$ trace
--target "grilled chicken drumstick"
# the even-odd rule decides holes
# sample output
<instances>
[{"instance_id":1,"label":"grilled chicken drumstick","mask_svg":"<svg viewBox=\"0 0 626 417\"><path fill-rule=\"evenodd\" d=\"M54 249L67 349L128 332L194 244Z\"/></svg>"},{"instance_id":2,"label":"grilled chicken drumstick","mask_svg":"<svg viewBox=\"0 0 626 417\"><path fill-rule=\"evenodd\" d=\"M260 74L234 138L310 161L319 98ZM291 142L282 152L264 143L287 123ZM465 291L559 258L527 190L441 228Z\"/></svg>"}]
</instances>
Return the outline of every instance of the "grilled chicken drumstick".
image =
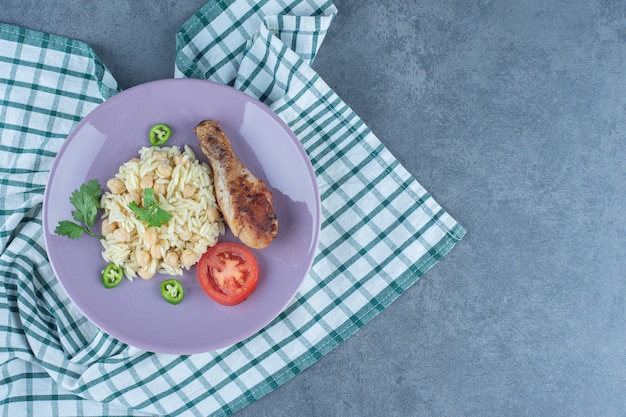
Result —
<instances>
[{"instance_id":1,"label":"grilled chicken drumstick","mask_svg":"<svg viewBox=\"0 0 626 417\"><path fill-rule=\"evenodd\" d=\"M267 247L277 235L278 227L278 221L273 209L273 195L266 187L265 183L257 177L237 158L232 149L230 142L216 121L206 120L199 123L194 130L197 137L202 151L208 159L213 172L216 198L225 220L233 234L249 247L260 249Z\"/></svg>"}]
</instances>

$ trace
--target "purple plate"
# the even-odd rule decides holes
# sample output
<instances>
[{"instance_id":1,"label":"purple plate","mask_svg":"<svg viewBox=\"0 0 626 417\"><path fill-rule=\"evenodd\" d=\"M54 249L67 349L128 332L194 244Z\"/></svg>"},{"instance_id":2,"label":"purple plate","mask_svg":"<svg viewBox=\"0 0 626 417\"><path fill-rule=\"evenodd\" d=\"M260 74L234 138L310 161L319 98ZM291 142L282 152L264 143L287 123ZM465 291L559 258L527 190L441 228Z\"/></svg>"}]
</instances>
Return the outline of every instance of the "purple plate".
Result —
<instances>
[{"instance_id":1,"label":"purple plate","mask_svg":"<svg viewBox=\"0 0 626 417\"><path fill-rule=\"evenodd\" d=\"M210 351L228 346L249 337L267 325L287 306L310 269L316 249L320 227L320 200L314 173L307 155L299 141L282 120L263 104L234 88L198 79L167 79L136 86L114 96L97 107L74 128L55 159L44 195L43 222L45 242L52 267L59 281L72 301L88 319L105 332L127 344L153 352L187 354ZM185 289L185 299L180 305L171 305L161 298L159 285L168 276L158 275L147 281L137 278L132 282L125 280L116 289L105 289L99 277L106 263L101 256L102 246L98 240L86 235L76 240L56 235L54 229L60 220L70 220L73 207L68 200L72 192L90 179L98 179L103 187L125 161L137 156L140 147L150 145L146 134L153 124L168 123L174 133L167 146L189 144L200 161L206 161L198 146L193 129L203 119L216 119L231 140L235 154L273 191L275 209L279 222L279 231L275 240L264 250L253 250L259 263L260 275L257 289L247 300L236 306L228 307L217 304L204 293L197 280L195 266L180 277ZM229 232L221 240L235 240Z\"/></svg>"}]
</instances>

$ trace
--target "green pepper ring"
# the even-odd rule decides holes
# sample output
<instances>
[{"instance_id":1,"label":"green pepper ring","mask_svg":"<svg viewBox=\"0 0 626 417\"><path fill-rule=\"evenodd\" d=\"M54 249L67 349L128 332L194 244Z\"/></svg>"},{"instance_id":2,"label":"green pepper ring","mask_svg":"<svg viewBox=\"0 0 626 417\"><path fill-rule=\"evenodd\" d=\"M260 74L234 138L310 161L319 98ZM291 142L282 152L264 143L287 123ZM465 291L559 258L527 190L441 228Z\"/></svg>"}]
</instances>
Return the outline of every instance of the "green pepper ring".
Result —
<instances>
[{"instance_id":1,"label":"green pepper ring","mask_svg":"<svg viewBox=\"0 0 626 417\"><path fill-rule=\"evenodd\" d=\"M124 276L123 270L120 266L110 263L105 268L102 273L102 282L105 288L110 289L116 287L121 283Z\"/></svg>"},{"instance_id":2,"label":"green pepper ring","mask_svg":"<svg viewBox=\"0 0 626 417\"><path fill-rule=\"evenodd\" d=\"M176 279L171 278L166 280L162 282L160 286L162 297L168 302L175 305L179 304L184 298L184 290L182 284Z\"/></svg>"},{"instance_id":3,"label":"green pepper ring","mask_svg":"<svg viewBox=\"0 0 626 417\"><path fill-rule=\"evenodd\" d=\"M172 130L170 126L166 124L160 123L162 124L157 124L151 127L149 134L149 138L152 145L157 146L163 145L168 141L171 136Z\"/></svg>"}]
</instances>

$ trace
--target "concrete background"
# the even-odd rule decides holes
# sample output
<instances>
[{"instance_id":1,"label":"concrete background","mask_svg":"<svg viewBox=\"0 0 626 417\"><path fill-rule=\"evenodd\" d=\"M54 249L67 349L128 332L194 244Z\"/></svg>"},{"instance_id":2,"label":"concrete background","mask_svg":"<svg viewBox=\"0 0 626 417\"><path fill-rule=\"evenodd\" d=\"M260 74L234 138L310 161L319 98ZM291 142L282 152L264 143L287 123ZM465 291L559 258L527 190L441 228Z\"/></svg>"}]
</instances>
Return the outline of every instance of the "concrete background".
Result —
<instances>
[{"instance_id":1,"label":"concrete background","mask_svg":"<svg viewBox=\"0 0 626 417\"><path fill-rule=\"evenodd\" d=\"M460 244L413 287L356 334L298 377L235 415L243 416L626 416L626 192L626 2L617 1L453 0L385 1L334 0L339 12L313 67L362 118L415 177L469 232ZM123 88L173 75L174 33L206 0L111 0L102 2L2 0L0 15L2 21L83 40L94 48Z\"/></svg>"}]
</instances>

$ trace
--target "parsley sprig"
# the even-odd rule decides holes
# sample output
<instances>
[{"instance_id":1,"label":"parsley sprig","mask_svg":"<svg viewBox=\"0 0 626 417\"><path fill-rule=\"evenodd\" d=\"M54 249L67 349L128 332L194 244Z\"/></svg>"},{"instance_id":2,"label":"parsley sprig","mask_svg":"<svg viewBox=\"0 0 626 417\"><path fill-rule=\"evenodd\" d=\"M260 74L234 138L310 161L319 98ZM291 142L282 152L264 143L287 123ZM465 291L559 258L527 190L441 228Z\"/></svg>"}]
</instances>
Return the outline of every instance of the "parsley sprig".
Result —
<instances>
[{"instance_id":1,"label":"parsley sprig","mask_svg":"<svg viewBox=\"0 0 626 417\"><path fill-rule=\"evenodd\" d=\"M55 233L62 236L66 236L72 239L78 239L84 233L99 239L103 239L103 236L95 234L91 229L95 222L98 210L100 207L100 198L102 190L98 180L93 179L83 184L71 194L70 201L76 210L72 211L72 217L76 222L65 220L59 221L58 225L55 229Z\"/></svg>"},{"instance_id":2,"label":"parsley sprig","mask_svg":"<svg viewBox=\"0 0 626 417\"><path fill-rule=\"evenodd\" d=\"M140 207L136 202L132 201L128 205L131 210L136 214L138 219L147 223L148 223L148 227L159 227L167 222L171 219L172 215L160 207L156 200L153 187L144 189L143 202L143 207Z\"/></svg>"}]
</instances>

